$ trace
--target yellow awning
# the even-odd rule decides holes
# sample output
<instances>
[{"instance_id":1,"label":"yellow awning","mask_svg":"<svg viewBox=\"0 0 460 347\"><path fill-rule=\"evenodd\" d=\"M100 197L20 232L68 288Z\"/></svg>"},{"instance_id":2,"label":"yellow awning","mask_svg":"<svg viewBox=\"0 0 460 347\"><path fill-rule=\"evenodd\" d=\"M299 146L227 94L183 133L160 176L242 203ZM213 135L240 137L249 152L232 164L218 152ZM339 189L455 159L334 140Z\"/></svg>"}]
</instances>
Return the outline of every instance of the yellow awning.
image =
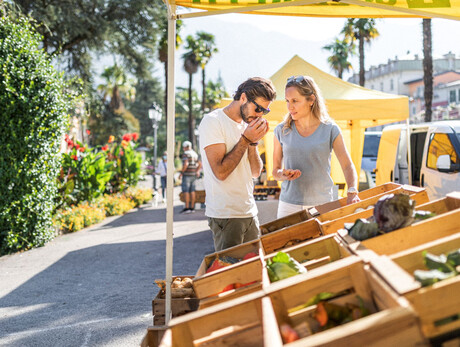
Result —
<instances>
[{"instance_id":1,"label":"yellow awning","mask_svg":"<svg viewBox=\"0 0 460 347\"><path fill-rule=\"evenodd\" d=\"M269 0L252 1L248 0L181 0L177 1L165 0L170 5L199 9L206 11L198 16L222 13L240 13L270 15L297 16L342 18L346 17L351 18L415 18L428 17L460 20L460 0L379 0L370 1L362 0L340 0L336 1L298 0L285 1ZM178 16L179 19L198 15L187 14Z\"/></svg>"}]
</instances>

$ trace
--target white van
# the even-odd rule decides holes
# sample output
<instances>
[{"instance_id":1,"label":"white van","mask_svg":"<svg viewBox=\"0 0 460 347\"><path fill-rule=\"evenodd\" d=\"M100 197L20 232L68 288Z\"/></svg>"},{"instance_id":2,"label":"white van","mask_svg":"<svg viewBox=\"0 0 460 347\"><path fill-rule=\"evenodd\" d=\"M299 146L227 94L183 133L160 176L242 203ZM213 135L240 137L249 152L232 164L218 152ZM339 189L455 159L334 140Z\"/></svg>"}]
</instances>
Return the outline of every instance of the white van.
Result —
<instances>
[{"instance_id":1,"label":"white van","mask_svg":"<svg viewBox=\"0 0 460 347\"><path fill-rule=\"evenodd\" d=\"M440 121L436 122L410 125L410 144L407 138L407 126L401 124L388 126L383 129L378 152L376 168L376 184L379 185L391 181L402 184L409 184L426 187L430 200L443 197L448 193L460 189L460 121ZM409 168L407 150L410 146L410 166Z\"/></svg>"}]
</instances>

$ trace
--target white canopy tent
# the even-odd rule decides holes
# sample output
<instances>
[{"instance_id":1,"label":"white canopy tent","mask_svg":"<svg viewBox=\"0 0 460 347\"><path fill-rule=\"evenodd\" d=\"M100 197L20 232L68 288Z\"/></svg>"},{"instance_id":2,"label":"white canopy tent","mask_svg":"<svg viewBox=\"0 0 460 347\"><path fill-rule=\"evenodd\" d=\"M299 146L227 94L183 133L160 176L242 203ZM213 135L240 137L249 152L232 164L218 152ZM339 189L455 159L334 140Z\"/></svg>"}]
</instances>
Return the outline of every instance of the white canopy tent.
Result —
<instances>
[{"instance_id":1,"label":"white canopy tent","mask_svg":"<svg viewBox=\"0 0 460 347\"><path fill-rule=\"evenodd\" d=\"M176 20L197 17L222 14L236 13L315 17L374 18L439 18L460 20L460 0L350 0L334 0L329 2L314 0L180 0L164 0L168 13L168 69L167 132L168 172L173 172L175 137L175 74ZM172 281L173 261L173 241L174 229L173 206L173 175L168 175L167 180L166 249L166 296L165 317L167 325L171 317L171 291L170 286ZM199 9L205 11L179 14L177 10L178 6Z\"/></svg>"}]
</instances>

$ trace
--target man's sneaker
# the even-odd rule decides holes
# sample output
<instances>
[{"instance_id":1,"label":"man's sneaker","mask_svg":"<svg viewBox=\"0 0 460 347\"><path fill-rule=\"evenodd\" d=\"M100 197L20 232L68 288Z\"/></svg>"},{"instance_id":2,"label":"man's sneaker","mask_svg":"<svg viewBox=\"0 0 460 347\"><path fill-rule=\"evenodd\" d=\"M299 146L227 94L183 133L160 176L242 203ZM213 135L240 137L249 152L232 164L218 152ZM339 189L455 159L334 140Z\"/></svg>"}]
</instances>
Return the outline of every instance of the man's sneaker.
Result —
<instances>
[{"instance_id":1,"label":"man's sneaker","mask_svg":"<svg viewBox=\"0 0 460 347\"><path fill-rule=\"evenodd\" d=\"M189 213L190 213L188 208L185 208L179 212L180 214Z\"/></svg>"},{"instance_id":2,"label":"man's sneaker","mask_svg":"<svg viewBox=\"0 0 460 347\"><path fill-rule=\"evenodd\" d=\"M192 209L188 209L183 213L185 214L189 214L195 211L192 211Z\"/></svg>"},{"instance_id":3,"label":"man's sneaker","mask_svg":"<svg viewBox=\"0 0 460 347\"><path fill-rule=\"evenodd\" d=\"M188 212L189 213L194 213L195 211L195 209L194 208L190 208Z\"/></svg>"}]
</instances>

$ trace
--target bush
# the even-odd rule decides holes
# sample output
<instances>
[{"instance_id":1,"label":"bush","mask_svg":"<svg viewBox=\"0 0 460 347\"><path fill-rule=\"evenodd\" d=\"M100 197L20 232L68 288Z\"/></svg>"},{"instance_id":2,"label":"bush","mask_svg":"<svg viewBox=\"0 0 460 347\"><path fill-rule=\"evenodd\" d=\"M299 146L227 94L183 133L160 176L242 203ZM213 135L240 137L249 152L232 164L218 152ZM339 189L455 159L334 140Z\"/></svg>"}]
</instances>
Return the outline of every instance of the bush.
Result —
<instances>
[{"instance_id":1,"label":"bush","mask_svg":"<svg viewBox=\"0 0 460 347\"><path fill-rule=\"evenodd\" d=\"M124 214L135 207L135 203L128 198L122 195L104 195L101 201L105 209L107 216L111 216Z\"/></svg>"},{"instance_id":2,"label":"bush","mask_svg":"<svg viewBox=\"0 0 460 347\"><path fill-rule=\"evenodd\" d=\"M148 202L152 199L153 194L153 190L149 188L148 189L136 188L128 188L127 192L126 190L124 194L124 195L134 202L135 206L136 207L137 207Z\"/></svg>"},{"instance_id":3,"label":"bush","mask_svg":"<svg viewBox=\"0 0 460 347\"><path fill-rule=\"evenodd\" d=\"M68 121L67 113L71 100L63 78L52 66L46 53L40 48L41 38L33 29L28 20L22 19L15 21L8 18L0 18L0 139L0 219L0 255L42 245L53 236L52 215L54 208L54 199L57 191L56 182L59 166L59 148Z\"/></svg>"},{"instance_id":4,"label":"bush","mask_svg":"<svg viewBox=\"0 0 460 347\"><path fill-rule=\"evenodd\" d=\"M106 216L105 210L103 205L95 203L91 204L85 202L76 206L59 211L55 216L53 220L55 227L62 233L66 233L75 232L104 220Z\"/></svg>"}]
</instances>

